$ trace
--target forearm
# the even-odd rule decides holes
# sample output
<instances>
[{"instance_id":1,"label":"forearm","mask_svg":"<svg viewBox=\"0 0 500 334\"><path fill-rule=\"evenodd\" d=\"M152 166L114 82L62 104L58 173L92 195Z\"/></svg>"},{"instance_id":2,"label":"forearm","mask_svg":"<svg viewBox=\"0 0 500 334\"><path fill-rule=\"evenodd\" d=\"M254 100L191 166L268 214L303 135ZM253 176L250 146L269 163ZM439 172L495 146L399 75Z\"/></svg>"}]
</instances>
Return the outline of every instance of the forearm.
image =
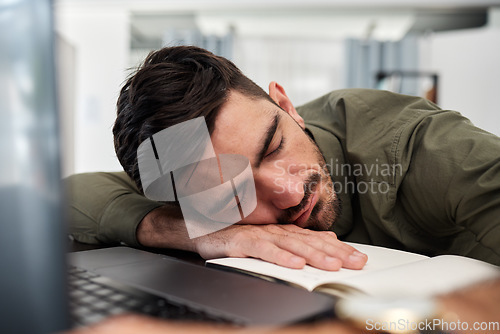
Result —
<instances>
[{"instance_id":1,"label":"forearm","mask_svg":"<svg viewBox=\"0 0 500 334\"><path fill-rule=\"evenodd\" d=\"M293 225L234 225L198 238L190 239L179 206L172 204L164 204L145 198L137 189L126 175L122 173L97 173L76 175L66 180L69 189L70 233L79 241L91 243L124 243L130 246L179 249L196 252L206 259L218 257L252 257L294 268L302 268L306 263L321 269L336 270L343 266L352 269L361 269L367 261L366 255L355 252L354 248L340 242L332 232L321 232L306 230Z\"/></svg>"},{"instance_id":2,"label":"forearm","mask_svg":"<svg viewBox=\"0 0 500 334\"><path fill-rule=\"evenodd\" d=\"M164 248L172 248L196 252L196 248L192 239L190 239L184 222L180 208L174 205L167 204L154 210L147 214L139 225L136 233L138 242L142 245L147 247Z\"/></svg>"}]
</instances>

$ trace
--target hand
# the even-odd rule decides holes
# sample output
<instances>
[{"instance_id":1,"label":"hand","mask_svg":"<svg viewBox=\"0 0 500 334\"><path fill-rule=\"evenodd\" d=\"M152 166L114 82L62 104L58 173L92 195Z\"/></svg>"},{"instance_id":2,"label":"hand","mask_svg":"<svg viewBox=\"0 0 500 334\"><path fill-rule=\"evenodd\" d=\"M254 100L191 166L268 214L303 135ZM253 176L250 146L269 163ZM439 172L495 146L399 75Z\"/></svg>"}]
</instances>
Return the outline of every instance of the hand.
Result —
<instances>
[{"instance_id":1,"label":"hand","mask_svg":"<svg viewBox=\"0 0 500 334\"><path fill-rule=\"evenodd\" d=\"M276 224L264 225L232 225L224 229L199 238L191 239L189 237L179 208L167 205L149 212L142 221L137 230L137 239L143 246L163 248L171 248L187 250L199 253L203 258L208 259L219 257L253 257L291 268L301 268L306 264L325 270L337 270L342 267L352 269L362 269L367 260L367 256L357 251L352 247L338 240L334 232L324 231L315 231L304 229L294 225L280 225Z\"/></svg>"},{"instance_id":2,"label":"hand","mask_svg":"<svg viewBox=\"0 0 500 334\"><path fill-rule=\"evenodd\" d=\"M338 240L335 233L327 231L315 231L304 229L294 225L283 225L272 224L268 225L233 225L227 228L193 240L197 251L203 258L208 259L219 257L253 257L287 267L299 269L308 264L317 268L327 270L338 270L342 267L352 269L362 269L367 260L367 256L354 248Z\"/></svg>"}]
</instances>

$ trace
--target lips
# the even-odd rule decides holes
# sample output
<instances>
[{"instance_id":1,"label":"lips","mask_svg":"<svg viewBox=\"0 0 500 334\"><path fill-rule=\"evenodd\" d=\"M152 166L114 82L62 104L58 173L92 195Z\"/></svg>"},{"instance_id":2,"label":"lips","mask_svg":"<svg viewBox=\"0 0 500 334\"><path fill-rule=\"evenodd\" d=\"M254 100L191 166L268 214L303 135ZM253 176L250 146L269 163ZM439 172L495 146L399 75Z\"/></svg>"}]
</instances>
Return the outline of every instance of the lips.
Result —
<instances>
[{"instance_id":1,"label":"lips","mask_svg":"<svg viewBox=\"0 0 500 334\"><path fill-rule=\"evenodd\" d=\"M297 214L292 220L294 224L300 227L304 227L305 224L309 218L313 209L315 206L318 200L318 196L317 192L314 192L310 198L307 205L305 206L303 210L298 213Z\"/></svg>"}]
</instances>

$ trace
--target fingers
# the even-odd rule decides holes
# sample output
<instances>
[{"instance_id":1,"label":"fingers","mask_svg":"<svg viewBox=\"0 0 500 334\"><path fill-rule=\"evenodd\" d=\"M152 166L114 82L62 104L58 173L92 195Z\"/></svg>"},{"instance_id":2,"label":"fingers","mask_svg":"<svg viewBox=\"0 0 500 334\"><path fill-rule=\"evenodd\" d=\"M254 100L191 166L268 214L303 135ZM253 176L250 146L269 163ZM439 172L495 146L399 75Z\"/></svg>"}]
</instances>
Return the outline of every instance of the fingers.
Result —
<instances>
[{"instance_id":1,"label":"fingers","mask_svg":"<svg viewBox=\"0 0 500 334\"><path fill-rule=\"evenodd\" d=\"M317 250L325 254L325 256L336 258L341 261L341 267L349 269L362 269L366 263L368 259L367 255L358 251L353 247L338 240L334 232L328 231L314 231L301 228L295 225L281 225L282 228L292 233L300 234L299 238L307 244ZM308 262L310 264L321 269L332 270L336 270L323 268L321 264L317 265ZM326 261L324 266L328 266ZM329 262L329 259L324 260Z\"/></svg>"},{"instance_id":2,"label":"fingers","mask_svg":"<svg viewBox=\"0 0 500 334\"><path fill-rule=\"evenodd\" d=\"M294 269L299 269L303 268L306 264L306 259L291 252L281 247L270 241L262 239L253 239L255 240L250 240L242 247L245 251L246 257L252 257L259 258L268 262L274 263L282 266Z\"/></svg>"},{"instance_id":3,"label":"fingers","mask_svg":"<svg viewBox=\"0 0 500 334\"><path fill-rule=\"evenodd\" d=\"M367 256L359 252L354 248L338 240L333 232L321 232L305 230L306 232L301 231L295 234L293 239L289 233L286 238L277 238L276 241L278 246L306 259L308 264L321 269L328 270L337 270L342 267L350 269L361 269L367 263Z\"/></svg>"},{"instance_id":4,"label":"fingers","mask_svg":"<svg viewBox=\"0 0 500 334\"><path fill-rule=\"evenodd\" d=\"M338 258L331 256L326 252L313 246L302 240L298 239L288 238L286 241L284 237L275 241L277 246L294 253L298 256L302 257L308 264L317 268L325 270L335 271L339 270L342 266L342 261Z\"/></svg>"},{"instance_id":5,"label":"fingers","mask_svg":"<svg viewBox=\"0 0 500 334\"><path fill-rule=\"evenodd\" d=\"M362 269L367 260L367 256L359 252L352 247L338 240L333 232L322 232L306 230L294 225L235 225L230 228L214 233L208 237L201 238L197 241L199 250L204 250L199 254L206 258L211 258L223 256L242 257L255 257L290 268L302 268L306 263L320 269L333 271L338 270L342 267L350 269Z\"/></svg>"}]
</instances>

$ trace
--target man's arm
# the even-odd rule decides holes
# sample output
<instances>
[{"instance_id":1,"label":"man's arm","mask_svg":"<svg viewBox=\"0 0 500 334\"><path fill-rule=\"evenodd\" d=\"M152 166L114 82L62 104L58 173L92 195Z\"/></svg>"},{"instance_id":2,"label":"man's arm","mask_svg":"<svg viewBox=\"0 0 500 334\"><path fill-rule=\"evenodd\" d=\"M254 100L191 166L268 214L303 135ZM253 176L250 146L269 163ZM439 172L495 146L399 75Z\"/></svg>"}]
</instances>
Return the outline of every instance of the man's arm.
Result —
<instances>
[{"instance_id":1,"label":"man's arm","mask_svg":"<svg viewBox=\"0 0 500 334\"><path fill-rule=\"evenodd\" d=\"M125 173L93 173L76 175L66 179L70 195L70 233L79 241L89 243L125 243L132 246L139 246L182 249L196 252L206 259L225 256L242 257L254 257L292 268L302 268L306 263L327 270L337 270L341 267L361 269L368 258L354 249L338 240L333 232L319 232L303 229L293 225L235 225L199 238L189 239L180 208L174 205L165 205L150 200L142 196Z\"/></svg>"},{"instance_id":2,"label":"man's arm","mask_svg":"<svg viewBox=\"0 0 500 334\"><path fill-rule=\"evenodd\" d=\"M123 171L113 173L89 173L72 175L64 180L67 194L69 233L79 242L94 244L104 243L109 244L115 244L124 243L131 246L140 246L136 236L137 227L143 218L151 211L162 206L162 204L145 198L130 179Z\"/></svg>"},{"instance_id":3,"label":"man's arm","mask_svg":"<svg viewBox=\"0 0 500 334\"><path fill-rule=\"evenodd\" d=\"M302 268L306 263L325 270L337 270L342 267L354 269L361 269L366 262L367 257L350 246L338 240L333 232L324 231L320 232L303 229L294 225L279 225L275 224L263 225L233 225L219 231L193 239L189 239L180 212L176 211L171 207L166 206L155 210L145 216L138 228L137 233L138 240L142 245L151 247L184 249L197 252L205 259L221 257L253 257L291 268Z\"/></svg>"}]
</instances>

